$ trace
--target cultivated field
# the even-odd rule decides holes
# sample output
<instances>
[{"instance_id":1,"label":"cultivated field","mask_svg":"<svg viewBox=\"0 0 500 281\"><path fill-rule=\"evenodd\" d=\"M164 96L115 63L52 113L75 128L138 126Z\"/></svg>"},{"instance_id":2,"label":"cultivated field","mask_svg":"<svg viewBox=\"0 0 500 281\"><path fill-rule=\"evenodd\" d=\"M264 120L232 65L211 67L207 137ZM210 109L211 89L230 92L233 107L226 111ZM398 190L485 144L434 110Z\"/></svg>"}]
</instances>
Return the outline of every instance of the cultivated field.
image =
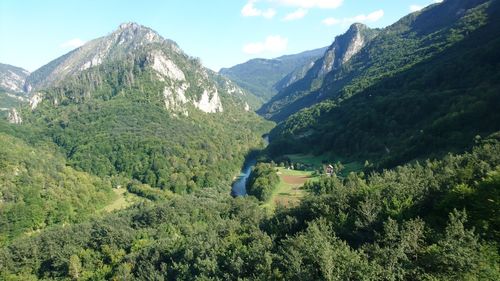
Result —
<instances>
[{"instance_id":1,"label":"cultivated field","mask_svg":"<svg viewBox=\"0 0 500 281\"><path fill-rule=\"evenodd\" d=\"M287 207L295 205L299 203L301 199L305 196L307 192L301 188L307 180L317 180L318 177L312 177L312 171L305 171L289 170L285 168L280 167L278 170L278 174L280 177L280 182L278 186L269 200L262 205L272 211L279 205Z\"/></svg>"}]
</instances>

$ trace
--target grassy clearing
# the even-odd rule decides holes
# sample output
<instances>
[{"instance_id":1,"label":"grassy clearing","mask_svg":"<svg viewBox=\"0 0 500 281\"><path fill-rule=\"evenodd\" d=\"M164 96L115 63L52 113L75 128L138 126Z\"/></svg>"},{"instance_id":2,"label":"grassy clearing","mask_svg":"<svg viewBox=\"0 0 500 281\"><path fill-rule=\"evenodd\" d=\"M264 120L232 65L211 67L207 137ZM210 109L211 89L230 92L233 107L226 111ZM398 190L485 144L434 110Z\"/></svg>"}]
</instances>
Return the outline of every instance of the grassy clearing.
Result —
<instances>
[{"instance_id":1,"label":"grassy clearing","mask_svg":"<svg viewBox=\"0 0 500 281\"><path fill-rule=\"evenodd\" d=\"M292 163L300 163L311 167L307 170L291 170L281 167L278 168L278 174L280 177L280 182L270 198L262 206L273 212L277 205L281 205L286 207L296 205L307 193L307 191L301 188L307 180L318 180L320 176L313 176L313 172L316 170L322 170L324 163L335 163L340 162L344 167L341 173L341 176L346 176L351 172L357 172L363 170L363 165L359 162L351 162L345 163L342 159L328 155L322 155L316 156L309 154L289 154L283 155L290 159Z\"/></svg>"},{"instance_id":2,"label":"grassy clearing","mask_svg":"<svg viewBox=\"0 0 500 281\"><path fill-rule=\"evenodd\" d=\"M305 196L307 192L301 188L306 181L311 180L317 180L318 177L312 177L312 171L306 171L290 170L279 167L278 170L278 174L280 177L280 182L269 200L266 201L262 206L273 212L277 205L281 205L286 207L295 205L299 203L301 199Z\"/></svg>"},{"instance_id":3,"label":"grassy clearing","mask_svg":"<svg viewBox=\"0 0 500 281\"><path fill-rule=\"evenodd\" d=\"M112 202L102 209L102 211L107 212L111 212L117 210L124 209L130 206L143 200L145 200L135 194L129 193L125 188L121 188L119 189L113 189L116 195L116 199Z\"/></svg>"}]
</instances>

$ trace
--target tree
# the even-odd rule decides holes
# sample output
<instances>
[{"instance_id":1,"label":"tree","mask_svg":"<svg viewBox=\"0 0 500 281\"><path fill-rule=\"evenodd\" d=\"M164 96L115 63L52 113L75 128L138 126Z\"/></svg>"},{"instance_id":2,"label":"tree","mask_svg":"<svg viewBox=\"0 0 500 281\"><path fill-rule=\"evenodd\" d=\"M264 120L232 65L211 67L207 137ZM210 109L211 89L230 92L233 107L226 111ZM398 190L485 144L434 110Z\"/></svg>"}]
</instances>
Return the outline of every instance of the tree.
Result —
<instances>
[{"instance_id":1,"label":"tree","mask_svg":"<svg viewBox=\"0 0 500 281\"><path fill-rule=\"evenodd\" d=\"M78 280L80 277L82 266L80 259L77 255L74 254L70 256L68 263L68 275L74 280Z\"/></svg>"}]
</instances>

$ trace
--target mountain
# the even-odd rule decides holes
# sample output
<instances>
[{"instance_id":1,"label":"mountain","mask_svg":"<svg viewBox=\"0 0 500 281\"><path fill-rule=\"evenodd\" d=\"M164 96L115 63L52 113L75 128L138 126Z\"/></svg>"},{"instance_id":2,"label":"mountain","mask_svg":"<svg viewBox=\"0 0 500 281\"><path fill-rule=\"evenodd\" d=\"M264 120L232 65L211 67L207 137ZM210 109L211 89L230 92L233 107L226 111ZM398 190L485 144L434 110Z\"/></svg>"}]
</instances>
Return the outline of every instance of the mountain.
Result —
<instances>
[{"instance_id":1,"label":"mountain","mask_svg":"<svg viewBox=\"0 0 500 281\"><path fill-rule=\"evenodd\" d=\"M8 112L14 107L19 106L27 101L27 97L23 91L23 87L26 79L30 73L28 71L21 68L6 64L0 64L0 118L4 118L8 116Z\"/></svg>"},{"instance_id":2,"label":"mountain","mask_svg":"<svg viewBox=\"0 0 500 281\"><path fill-rule=\"evenodd\" d=\"M247 151L261 142L260 136L271 126L251 111L246 99L249 95L229 80L203 67L198 60L187 55L171 40L164 39L153 30L135 23L125 23L109 35L93 40L44 66L30 75L26 82L26 89L30 90L32 95L28 105L17 111L16 120L24 122L20 126L37 129L38 134L35 139L49 139L64 151L71 166L78 170L102 177L115 176L137 181L155 188L182 193L192 192L203 187L222 188L226 187L220 182L229 182L238 170Z\"/></svg>"},{"instance_id":3,"label":"mountain","mask_svg":"<svg viewBox=\"0 0 500 281\"><path fill-rule=\"evenodd\" d=\"M438 156L450 151L460 152L471 146L474 138L480 138L499 130L500 118L498 111L500 86L499 82L500 58L496 51L500 46L499 5L497 1L470 1L446 1L405 17L379 34L344 66L340 72L327 74L321 87L314 91L304 92L291 103L279 110L290 110L286 116L319 100L326 100L294 114L281 123L271 134L272 141L269 150L276 154L284 154L292 152L315 153L327 153L341 158L362 161L368 159L383 167L389 167L412 160Z\"/></svg>"},{"instance_id":4,"label":"mountain","mask_svg":"<svg viewBox=\"0 0 500 281\"><path fill-rule=\"evenodd\" d=\"M189 102L202 110L212 112L223 110L217 90L217 86L209 80L218 75L203 67L197 60L186 55L182 51L174 41L162 38L158 33L146 27L133 23L124 23L117 30L107 36L93 40L69 53L51 62L32 73L26 80L25 87L26 92L35 92L42 89L59 87L68 78L73 78L83 73L92 72L86 70L113 62L128 63L130 67L134 64L140 64L147 65L155 71L159 80L167 80L168 87L164 89L165 101L168 106L175 108L182 104ZM218 78L225 91L232 91L243 98L248 95L229 81ZM207 91L198 97L188 97L195 88L205 87ZM186 77L186 73L194 73L193 77Z\"/></svg>"},{"instance_id":5,"label":"mountain","mask_svg":"<svg viewBox=\"0 0 500 281\"><path fill-rule=\"evenodd\" d=\"M339 71L343 65L347 63L356 54L369 42L378 35L379 30L369 28L365 25L358 23L354 23L350 27L344 34L337 36L333 42L321 57L301 70L302 75L297 76L293 75L291 80L287 80L287 83L280 82L281 87L279 93L272 97L272 99L261 107L258 112L267 118L277 121L282 121L294 110L309 106L306 102L301 102L298 106L293 103L306 93L313 91L321 86L326 75L330 73ZM310 101L311 104L317 101ZM281 109L286 107L286 110Z\"/></svg>"},{"instance_id":6,"label":"mountain","mask_svg":"<svg viewBox=\"0 0 500 281\"><path fill-rule=\"evenodd\" d=\"M23 92L23 87L26 79L30 74L30 72L24 69L10 65L0 63L0 91L2 91L14 93L18 93Z\"/></svg>"},{"instance_id":7,"label":"mountain","mask_svg":"<svg viewBox=\"0 0 500 281\"><path fill-rule=\"evenodd\" d=\"M219 73L229 78L241 87L257 96L262 101L266 101L276 94L279 89L288 82L280 81L286 77L289 82L300 77L303 67L309 64L322 56L326 48L320 48L314 50L306 51L298 54L282 56L274 59L253 59L241 64L228 68L222 68Z\"/></svg>"},{"instance_id":8,"label":"mountain","mask_svg":"<svg viewBox=\"0 0 500 281\"><path fill-rule=\"evenodd\" d=\"M34 91L56 85L68 77L79 73L90 68L98 66L106 62L117 60L133 60L138 53L148 45L158 44L164 47L171 53L182 53L176 43L170 40L165 40L154 31L146 27L133 23L125 23L120 25L118 29L106 36L93 40L78 48L56 59L32 73L26 81L25 87L27 92ZM172 70L170 74L174 76L179 72L175 69L165 69ZM157 59L157 64L159 67L160 63Z\"/></svg>"}]
</instances>

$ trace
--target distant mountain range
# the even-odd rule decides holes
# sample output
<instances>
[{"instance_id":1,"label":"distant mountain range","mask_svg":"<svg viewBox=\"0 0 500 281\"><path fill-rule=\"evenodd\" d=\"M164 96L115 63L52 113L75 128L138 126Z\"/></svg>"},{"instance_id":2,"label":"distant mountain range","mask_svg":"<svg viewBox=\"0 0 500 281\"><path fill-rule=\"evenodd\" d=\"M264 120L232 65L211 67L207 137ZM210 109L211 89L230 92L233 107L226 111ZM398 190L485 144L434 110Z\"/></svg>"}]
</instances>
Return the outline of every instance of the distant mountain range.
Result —
<instances>
[{"instance_id":1,"label":"distant mountain range","mask_svg":"<svg viewBox=\"0 0 500 281\"><path fill-rule=\"evenodd\" d=\"M275 95L281 89L292 82L301 78L305 72L305 68L324 54L326 47L308 51L302 52L298 54L282 56L274 59L253 59L241 64L228 68L222 68L219 73L229 78L243 88L260 98L261 101L267 101Z\"/></svg>"}]
</instances>

